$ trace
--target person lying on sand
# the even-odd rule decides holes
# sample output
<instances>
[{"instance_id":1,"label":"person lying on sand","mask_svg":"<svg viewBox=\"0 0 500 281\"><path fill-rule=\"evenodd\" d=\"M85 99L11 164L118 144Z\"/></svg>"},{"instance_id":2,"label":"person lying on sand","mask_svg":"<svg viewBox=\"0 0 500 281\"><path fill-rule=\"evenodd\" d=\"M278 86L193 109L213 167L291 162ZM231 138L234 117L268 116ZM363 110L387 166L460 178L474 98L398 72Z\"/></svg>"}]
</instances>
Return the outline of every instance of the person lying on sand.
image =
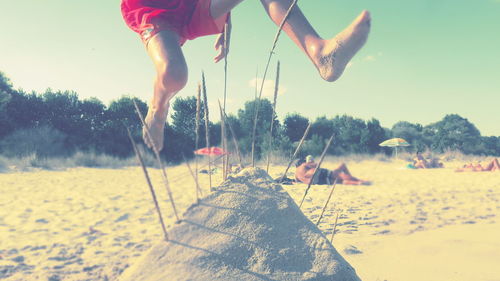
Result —
<instances>
[{"instance_id":1,"label":"person lying on sand","mask_svg":"<svg viewBox=\"0 0 500 281\"><path fill-rule=\"evenodd\" d=\"M244 0L121 0L121 10L123 18L130 29L139 34L144 45L155 66L156 74L154 85L154 94L145 119L146 125L150 132L155 147L160 151L163 147L164 129L169 107L170 100L181 90L185 87L188 77L188 69L181 47L187 40L191 40L207 35L218 34L215 44L217 54L214 59L215 63L220 61L228 54L231 26L230 11ZM371 19L368 11L364 11L345 29L334 37L329 39L323 39L318 34L298 7L294 7L282 29L298 47L310 60L324 80L331 82L337 80L341 75L349 62L365 43L368 37ZM280 25L293 1L291 0L261 0L262 5L275 25ZM143 127L143 138L148 147L152 148L152 144L144 137L145 130ZM224 36L225 26L227 26L227 36Z\"/></svg>"},{"instance_id":2,"label":"person lying on sand","mask_svg":"<svg viewBox=\"0 0 500 281\"><path fill-rule=\"evenodd\" d=\"M484 167L479 163L475 165L471 163L467 164L466 164L461 168L455 170L455 172L473 172L492 171L500 171L500 164L497 158L495 158L485 167Z\"/></svg>"},{"instance_id":3,"label":"person lying on sand","mask_svg":"<svg viewBox=\"0 0 500 281\"><path fill-rule=\"evenodd\" d=\"M320 168L317 175L315 176L313 184L325 184L332 185L335 181L339 184L354 185L370 185L371 182L363 180L357 178L352 176L344 162L337 169L331 170ZM315 163L313 158L310 154L304 159L299 159L296 164L295 178L297 182L301 182L307 184L309 184L314 173L317 167L317 163Z\"/></svg>"}]
</instances>

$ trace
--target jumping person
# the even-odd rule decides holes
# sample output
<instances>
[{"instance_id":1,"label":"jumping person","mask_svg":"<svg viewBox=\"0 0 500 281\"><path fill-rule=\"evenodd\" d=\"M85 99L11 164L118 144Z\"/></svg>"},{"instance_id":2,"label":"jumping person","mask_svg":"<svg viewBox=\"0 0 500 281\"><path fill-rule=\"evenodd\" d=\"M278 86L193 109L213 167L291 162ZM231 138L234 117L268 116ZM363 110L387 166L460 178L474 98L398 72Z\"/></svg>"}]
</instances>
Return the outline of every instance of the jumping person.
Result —
<instances>
[{"instance_id":1,"label":"jumping person","mask_svg":"<svg viewBox=\"0 0 500 281\"><path fill-rule=\"evenodd\" d=\"M124 20L131 29L139 34L156 68L156 75L154 83L154 94L145 121L157 150L163 149L163 133L169 107L169 102L176 93L183 89L187 82L188 74L186 62L181 47L188 40L207 35L219 34L216 40L215 48L218 52L214 59L217 63L227 55L228 50L224 50L224 45L229 46L230 30L231 30L230 11L244 0L121 0L121 9ZM294 7L282 29L308 57L316 68L323 79L331 82L336 80L340 77L348 63L366 42L370 29L370 15L368 11L363 11L347 28L331 39L324 39L319 36L298 7ZM262 5L271 19L276 25L280 25L291 5L292 0L261 0ZM224 44L224 30L226 22L228 27L226 44ZM143 136L147 145L151 147L151 143Z\"/></svg>"}]
</instances>

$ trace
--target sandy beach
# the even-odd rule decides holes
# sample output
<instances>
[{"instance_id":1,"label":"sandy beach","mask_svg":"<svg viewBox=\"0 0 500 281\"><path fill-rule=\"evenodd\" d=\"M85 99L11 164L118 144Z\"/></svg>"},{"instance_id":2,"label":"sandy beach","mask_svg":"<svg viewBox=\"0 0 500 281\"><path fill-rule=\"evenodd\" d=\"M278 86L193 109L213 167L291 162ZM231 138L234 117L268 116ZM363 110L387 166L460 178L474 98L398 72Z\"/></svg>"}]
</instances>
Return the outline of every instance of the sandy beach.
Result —
<instances>
[{"instance_id":1,"label":"sandy beach","mask_svg":"<svg viewBox=\"0 0 500 281\"><path fill-rule=\"evenodd\" d=\"M470 280L487 281L500 280L500 269L497 265L500 260L500 226L498 219L500 208L500 172L458 173L453 172L461 163L445 163L445 169L412 170L403 168L405 163L401 161L387 162L367 160L358 162L346 162L354 176L373 181L372 186L336 186L332 198L319 227L330 240L337 214L339 214L333 245L354 268L362 280L432 280ZM80 168L57 171L14 172L0 174L0 280L115 280L163 235L143 174L139 166L119 170ZM183 212L196 201L194 183L186 166L182 165L167 169L177 209ZM312 186L302 208L303 213L315 224L330 192L329 186ZM174 224L175 218L158 169L149 169L167 225ZM282 185L296 203L301 201L306 184ZM199 174L203 192L209 194L208 175ZM276 179L284 170L285 166L273 166L269 174ZM333 169L339 164L329 160L322 166ZM221 174L214 174L213 178L214 186L221 181ZM289 177L294 175L292 166Z\"/></svg>"}]
</instances>

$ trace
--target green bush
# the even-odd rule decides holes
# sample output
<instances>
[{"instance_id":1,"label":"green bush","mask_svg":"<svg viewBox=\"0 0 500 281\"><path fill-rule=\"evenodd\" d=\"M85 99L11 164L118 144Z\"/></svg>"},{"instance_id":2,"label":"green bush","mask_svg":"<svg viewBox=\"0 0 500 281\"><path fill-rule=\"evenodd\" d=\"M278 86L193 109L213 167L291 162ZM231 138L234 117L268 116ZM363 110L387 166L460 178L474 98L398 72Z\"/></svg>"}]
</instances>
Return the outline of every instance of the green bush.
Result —
<instances>
[{"instance_id":1,"label":"green bush","mask_svg":"<svg viewBox=\"0 0 500 281\"><path fill-rule=\"evenodd\" d=\"M306 140L303 145L301 151L298 156L300 157L304 157L308 155L319 156L321 155L323 151L326 144L326 141L323 139L318 135L313 135L310 140Z\"/></svg>"},{"instance_id":2,"label":"green bush","mask_svg":"<svg viewBox=\"0 0 500 281\"><path fill-rule=\"evenodd\" d=\"M11 157L25 157L33 154L38 157L50 157L67 155L67 151L65 149L65 145L66 135L59 131L48 126L42 126L33 128L16 130L11 134L7 136L0 141L0 151L4 156Z\"/></svg>"},{"instance_id":3,"label":"green bush","mask_svg":"<svg viewBox=\"0 0 500 281\"><path fill-rule=\"evenodd\" d=\"M8 169L8 160L1 156L0 157L0 173L3 172L7 171Z\"/></svg>"}]
</instances>

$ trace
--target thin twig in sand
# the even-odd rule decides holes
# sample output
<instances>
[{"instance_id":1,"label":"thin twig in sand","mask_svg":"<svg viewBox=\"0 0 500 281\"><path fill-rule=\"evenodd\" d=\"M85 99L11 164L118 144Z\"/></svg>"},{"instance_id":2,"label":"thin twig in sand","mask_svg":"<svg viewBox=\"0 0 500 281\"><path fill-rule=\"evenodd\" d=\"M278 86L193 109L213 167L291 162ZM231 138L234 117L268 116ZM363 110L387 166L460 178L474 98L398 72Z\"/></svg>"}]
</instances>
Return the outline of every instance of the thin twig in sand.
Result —
<instances>
[{"instance_id":1,"label":"thin twig in sand","mask_svg":"<svg viewBox=\"0 0 500 281\"><path fill-rule=\"evenodd\" d=\"M334 236L336 231L337 223L340 213L338 211L336 217L336 218L333 229L330 241L332 244Z\"/></svg>"},{"instance_id":2,"label":"thin twig in sand","mask_svg":"<svg viewBox=\"0 0 500 281\"><path fill-rule=\"evenodd\" d=\"M335 133L333 133L325 146L317 166L306 189L303 197L299 206L299 208L301 207L311 186L314 180L320 169L321 165L323 161L327 151L334 137Z\"/></svg>"},{"instance_id":3,"label":"thin twig in sand","mask_svg":"<svg viewBox=\"0 0 500 281\"><path fill-rule=\"evenodd\" d=\"M196 105L196 110L195 129L195 150L196 152L199 148L199 128L200 118L201 98L201 85L202 84L198 83L198 87ZM196 180L198 183L198 159L196 155L195 156L195 170Z\"/></svg>"},{"instance_id":4,"label":"thin twig in sand","mask_svg":"<svg viewBox=\"0 0 500 281\"><path fill-rule=\"evenodd\" d=\"M294 7L297 5L298 0L294 0L290 6L281 23L275 36L272 47L269 54L262 80L258 98L255 106L256 107L252 135L252 167L255 167L255 160L254 156L255 148L255 138L256 130L258 115L263 88L269 65L280 35L284 25Z\"/></svg>"},{"instance_id":5,"label":"thin twig in sand","mask_svg":"<svg viewBox=\"0 0 500 281\"><path fill-rule=\"evenodd\" d=\"M277 98L279 87L279 82L280 66L280 62L278 59L277 66L274 94L273 105L273 110L271 118L270 130L269 135L269 145L268 150L267 161L266 172L269 172L270 158L273 145L273 134L272 136L273 130L274 120L276 113Z\"/></svg>"},{"instance_id":6,"label":"thin twig in sand","mask_svg":"<svg viewBox=\"0 0 500 281\"><path fill-rule=\"evenodd\" d=\"M223 152L224 151L228 152L226 140L225 119L223 115L223 110L219 101L219 110L221 121L221 140ZM227 162L228 158L226 157L226 153L222 158L223 161L222 166L222 175L223 181L226 180L227 174L227 168L228 164Z\"/></svg>"},{"instance_id":7,"label":"thin twig in sand","mask_svg":"<svg viewBox=\"0 0 500 281\"><path fill-rule=\"evenodd\" d=\"M184 161L189 171L195 182L196 188L196 195L197 203L199 203L199 200L200 196L203 196L203 194L199 184L197 176L196 177L189 163L183 155L183 157Z\"/></svg>"},{"instance_id":8,"label":"thin twig in sand","mask_svg":"<svg viewBox=\"0 0 500 281\"><path fill-rule=\"evenodd\" d=\"M135 153L139 163L141 166L144 174L151 193L152 195L153 201L158 214L159 219L164 235L166 241L170 240L169 239L159 206L157 198L152 184L148 173L142 157L132 136L130 131L128 127L126 127L128 135L133 147Z\"/></svg>"},{"instance_id":9,"label":"thin twig in sand","mask_svg":"<svg viewBox=\"0 0 500 281\"><path fill-rule=\"evenodd\" d=\"M233 142L234 147L235 146L239 162L240 167L243 167L241 154L239 148L238 141L237 141L235 133L232 126L230 122L228 122L228 118L226 112L221 108L225 122L223 123L227 124L230 130ZM220 100L219 102L219 107L221 107Z\"/></svg>"},{"instance_id":10,"label":"thin twig in sand","mask_svg":"<svg viewBox=\"0 0 500 281\"><path fill-rule=\"evenodd\" d=\"M204 72L202 72L202 89L204 102L205 122L206 147L210 150L210 145L209 138L210 140L209 133L209 116L208 103L206 90L206 86ZM212 190L212 181L211 172L212 174L211 167L211 156L209 153L208 158L208 165L209 185L210 189L208 190Z\"/></svg>"},{"instance_id":11,"label":"thin twig in sand","mask_svg":"<svg viewBox=\"0 0 500 281\"><path fill-rule=\"evenodd\" d=\"M254 88L255 87L254 99L257 99L258 95L258 66L256 69L255 84Z\"/></svg>"},{"instance_id":12,"label":"thin twig in sand","mask_svg":"<svg viewBox=\"0 0 500 281\"><path fill-rule=\"evenodd\" d=\"M288 165L279 182L283 182L284 178L285 178L288 171L300 150L306 138L311 127L311 123L310 121L298 145L288 164Z\"/></svg>"},{"instance_id":13,"label":"thin twig in sand","mask_svg":"<svg viewBox=\"0 0 500 281\"><path fill-rule=\"evenodd\" d=\"M337 178L336 177L333 186L332 185L330 193L329 195L320 215L316 223L317 227L320 223L326 209L329 203L336 186L337 182Z\"/></svg>"},{"instance_id":14,"label":"thin twig in sand","mask_svg":"<svg viewBox=\"0 0 500 281\"><path fill-rule=\"evenodd\" d=\"M224 113L226 109L227 91L227 82L228 52L228 48L227 44L228 40L228 30L229 24L226 22L224 29L224 92L223 109ZM227 152L227 138L225 124L225 120L221 115L221 133L223 150ZM223 179L226 180L228 171L229 161L229 154L225 154L223 161Z\"/></svg>"},{"instance_id":15,"label":"thin twig in sand","mask_svg":"<svg viewBox=\"0 0 500 281\"><path fill-rule=\"evenodd\" d=\"M161 169L163 181L165 186L177 221L180 221L180 219L177 212L175 204L170 187L167 175L166 169L162 162L160 157L159 152L153 140L150 132L144 120L142 113L141 113L137 104L134 99L134 101L133 101L136 111L136 112L140 119L142 123L146 137L149 141L150 142L158 164Z\"/></svg>"}]
</instances>

